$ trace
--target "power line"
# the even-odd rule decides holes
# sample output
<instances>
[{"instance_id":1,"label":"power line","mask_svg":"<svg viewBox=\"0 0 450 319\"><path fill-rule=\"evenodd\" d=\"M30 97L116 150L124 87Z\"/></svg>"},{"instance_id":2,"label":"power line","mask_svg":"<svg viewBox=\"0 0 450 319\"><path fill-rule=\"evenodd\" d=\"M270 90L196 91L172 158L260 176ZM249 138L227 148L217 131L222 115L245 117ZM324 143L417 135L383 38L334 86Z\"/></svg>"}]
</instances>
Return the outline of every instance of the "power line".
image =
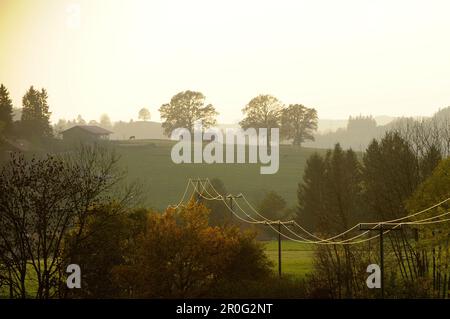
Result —
<instances>
[{"instance_id":1,"label":"power line","mask_svg":"<svg viewBox=\"0 0 450 319\"><path fill-rule=\"evenodd\" d=\"M282 262L281 236L291 241L307 244L332 245L350 245L368 242L379 237L380 253L381 275L381 297L384 298L384 245L383 240L385 235L394 230L398 230L403 225L425 225L436 224L450 221L450 218L440 219L450 214L450 211L434 216L414 221L402 221L425 213L444 204L450 200L449 198L418 212L402 217L390 220L379 222L359 223L341 233L325 239L319 237L314 234L293 220L283 221L279 220L275 221L268 218L258 212L242 193L235 195L229 194L225 197L218 192L208 178L193 180L189 178L185 191L179 204L174 207L179 207L182 203L191 184L194 188L193 193L197 193L198 199L202 198L209 201L221 200L231 213L231 216L235 216L243 222L253 224L262 224L267 225L278 234L278 271L280 278L282 273ZM261 220L256 219L246 212L239 204L238 199L243 199L246 204ZM338 241L334 240L354 231L357 227L364 232L352 237ZM304 237L290 229L287 225L294 225L309 236L317 240L312 240ZM233 202L239 209L248 219L243 218L233 210ZM370 233L372 231L378 231L378 234L364 239L357 239ZM290 232L296 239L283 233L281 228L282 226ZM207 186L216 194L214 196L208 191ZM206 193L209 197L207 197L202 193ZM229 206L226 200L229 199ZM272 226L277 224L277 228Z\"/></svg>"},{"instance_id":2,"label":"power line","mask_svg":"<svg viewBox=\"0 0 450 319\"><path fill-rule=\"evenodd\" d=\"M330 242L321 241L299 240L291 237L283 233L281 233L282 236L289 240L300 243L307 244L311 244L332 245L344 245L357 244L362 243L376 238L379 236L375 236L361 240L353 242L349 242L354 238L350 238L349 239L341 241L328 241ZM261 224L268 224L274 231L278 233L277 229L271 226L271 224L276 223L276 221L269 222L267 221L258 222ZM238 203L236 203L236 204L244 214L246 214L244 210L242 209ZM354 237L356 238L362 236L360 235L356 236ZM296 236L301 237L301 236L295 233ZM288 227L287 229L292 233L292 232Z\"/></svg>"},{"instance_id":3,"label":"power line","mask_svg":"<svg viewBox=\"0 0 450 319\"><path fill-rule=\"evenodd\" d=\"M417 216L417 215L422 214L440 206L449 201L450 201L450 197L436 204L421 211L402 217L395 219L379 222L365 223L368 224L377 224L382 223L386 224L389 223L393 223L402 220Z\"/></svg>"},{"instance_id":4,"label":"power line","mask_svg":"<svg viewBox=\"0 0 450 319\"><path fill-rule=\"evenodd\" d=\"M262 224L269 225L276 233L292 241L303 243L333 245L346 245L363 243L379 237L379 235L374 236L360 240L355 240L367 234L378 227L382 224L387 225L423 225L439 223L450 221L450 219L433 220L450 214L449 212L416 221L409 222L395 223L394 222L417 216L433 209L445 203L450 200L449 198L419 212L399 218L381 222L363 223L369 225L373 225L373 227L353 237L338 241L333 240L341 237L360 227L361 222L341 233L325 239L315 235L293 220L286 221L281 224L284 227L293 235L299 239L293 238L282 233L271 225L281 223L281 221L270 220L256 210L242 193L235 195L229 195L225 197L231 199L229 206L225 198L217 191L208 178L203 179L189 179L188 184L182 199L184 198L190 184L194 187L193 193L197 193L198 196L209 201L218 200L222 201L229 211L240 220L246 223L255 224ZM254 218L250 215L241 207L236 199L242 198L254 213L264 220L259 220ZM308 239L293 231L284 224L293 224L308 235L317 240ZM249 220L243 218L234 211L233 206L233 198L235 204L244 214ZM207 184L216 195L212 195L207 188ZM210 196L209 198L204 195L203 192ZM194 180L198 184L194 185ZM200 186L203 189L199 190ZM180 205L179 203L176 207Z\"/></svg>"},{"instance_id":5,"label":"power line","mask_svg":"<svg viewBox=\"0 0 450 319\"><path fill-rule=\"evenodd\" d=\"M303 237L296 233L295 233L284 225L282 225L286 228L292 233L302 240L300 240L290 237L284 234L280 234L284 237L288 239L299 243L322 244L333 244L331 245L340 244L357 244L362 243L376 238L379 236L374 236L366 239L353 242L349 242L352 240L358 238L369 232L358 235L343 241L330 241L322 239L319 241L312 241ZM244 195L241 196L246 202L251 209L258 215L266 220L258 223L264 224L268 223L275 232L279 233L277 229L270 225L278 222L269 219L259 213L248 201ZM248 214L245 211L236 201L236 204L241 211L249 218L253 219L253 223L257 223L257 220L253 218ZM214 186L209 182L213 190L218 194L217 190L215 190ZM296 222L290 219L289 223L297 224ZM333 237L336 238L343 235L341 234ZM358 225L351 228L354 229L358 227ZM347 233L347 231L343 233ZM212 196L211 194L208 195Z\"/></svg>"},{"instance_id":6,"label":"power line","mask_svg":"<svg viewBox=\"0 0 450 319\"><path fill-rule=\"evenodd\" d=\"M169 205L169 207L177 209L175 208L177 208L183 203L191 182L191 178L189 178L188 182L187 182L185 190L178 204L176 205Z\"/></svg>"},{"instance_id":7,"label":"power line","mask_svg":"<svg viewBox=\"0 0 450 319\"><path fill-rule=\"evenodd\" d=\"M414 217L429 211L449 201L450 197L428 208L413 214L399 218L391 220L378 222L366 223L365 224L377 225L382 224L386 224L391 223L409 218ZM360 223L357 224L345 231L332 237L325 239L323 239L315 235L306 229L295 221L293 221L295 225L307 234L321 242L328 242L340 237L358 228ZM249 203L245 196L242 197L247 204L255 213L264 218L265 217L258 213L256 209ZM369 232L366 232L354 237L356 238L361 237ZM431 219L440 217L438 216L431 217ZM315 241L311 241L312 243Z\"/></svg>"},{"instance_id":8,"label":"power line","mask_svg":"<svg viewBox=\"0 0 450 319\"><path fill-rule=\"evenodd\" d=\"M379 247L380 255L380 262L381 282L381 298L384 299L384 242L383 237L387 232L385 234L384 230L385 231L386 224L382 223L381 225L380 223L378 228L379 234L379 238L380 238L379 242L380 248ZM401 225L402 224L397 224L392 227L387 226L389 231L394 230L398 230L398 229ZM362 230L371 231L376 230L372 227L373 228L364 228L362 223L361 225L360 223L360 229Z\"/></svg>"},{"instance_id":9,"label":"power line","mask_svg":"<svg viewBox=\"0 0 450 319\"><path fill-rule=\"evenodd\" d=\"M219 196L215 197L210 194L205 187L204 184L201 184L203 188L203 190L211 197L209 198L208 198L199 192L196 185L193 185L193 186L200 196L206 200L212 201L213 200L221 200L230 212L240 220L247 223L256 224L260 224L261 222L254 219L252 220L247 220L243 218L234 212L228 204L227 204L222 195L219 194Z\"/></svg>"},{"instance_id":10,"label":"power line","mask_svg":"<svg viewBox=\"0 0 450 319\"><path fill-rule=\"evenodd\" d=\"M307 232L319 240L317 241L312 241L303 237L298 234L287 228L291 233L295 235L302 240L297 240L289 237L283 234L283 236L291 240L304 243L319 244L353 244L362 243L379 237L379 235L368 238L361 240L355 241L351 241L365 235L369 233L369 230L363 233L348 239L340 241L334 241L332 240L340 237L360 227L360 222L358 224L343 232L327 239L323 239L314 235L310 232ZM449 200L445 200L441 202L417 213L400 218L395 220L401 220L415 216L421 214L439 206L448 201ZM258 212L249 202L243 194L242 197L247 204L257 215L261 217L267 222L277 222L267 218ZM424 223L426 221L432 219L438 218L447 214L442 214L440 215L409 223L418 225L422 224L435 223L437 221ZM236 203L242 212L248 217L255 221L257 220L253 218L248 214ZM379 225L386 222L379 222L377 223L371 223L374 230ZM208 179L208 182L212 189L218 194L217 190L214 187ZM294 221L293 221L295 225L300 227L305 230L303 227ZM272 227L276 232L278 231ZM446 221L445 219L440 222Z\"/></svg>"},{"instance_id":11,"label":"power line","mask_svg":"<svg viewBox=\"0 0 450 319\"><path fill-rule=\"evenodd\" d=\"M319 240L318 241L314 241L303 237L298 234L293 232L292 230L288 228L289 231L302 240L308 243L316 244L320 242L328 242L332 244L336 244L336 242L331 240L341 237L347 233L359 227L360 226L356 225L344 232L327 239L323 239L315 235L308 231L300 225L294 220L290 220L293 224L301 229L309 235L314 238ZM265 221L272 222L277 222L267 218L258 212L250 203L245 196L241 192L241 196L249 207L259 216L263 218ZM349 240L358 238L368 233L367 231L366 233L360 234L356 236L349 239ZM369 238L371 239L367 239L357 242L361 243L374 238ZM341 243L348 241L348 240L338 242ZM211 184L213 189L217 192ZM242 208L240 209L245 213Z\"/></svg>"}]
</instances>

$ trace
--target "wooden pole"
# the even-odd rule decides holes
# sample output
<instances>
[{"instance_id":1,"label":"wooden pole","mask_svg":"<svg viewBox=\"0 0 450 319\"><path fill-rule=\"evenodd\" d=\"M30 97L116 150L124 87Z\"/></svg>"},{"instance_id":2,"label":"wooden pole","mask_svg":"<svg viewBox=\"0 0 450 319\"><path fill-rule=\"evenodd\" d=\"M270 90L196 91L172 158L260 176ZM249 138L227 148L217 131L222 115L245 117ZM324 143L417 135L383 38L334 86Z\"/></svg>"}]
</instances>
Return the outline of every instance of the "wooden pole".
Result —
<instances>
[{"instance_id":1,"label":"wooden pole","mask_svg":"<svg viewBox=\"0 0 450 319\"><path fill-rule=\"evenodd\" d=\"M278 221L278 269L280 279L281 277L281 272L282 274L281 265L281 223L282 222Z\"/></svg>"},{"instance_id":2,"label":"wooden pole","mask_svg":"<svg viewBox=\"0 0 450 319\"><path fill-rule=\"evenodd\" d=\"M381 292L381 298L384 299L385 293L385 285L384 280L385 282L384 269L384 231L387 230L391 231L392 230L399 230L398 225L387 225L379 223L376 228L373 224L359 224L359 229L362 231L379 231L380 258ZM368 226L363 226L366 225Z\"/></svg>"},{"instance_id":3,"label":"wooden pole","mask_svg":"<svg viewBox=\"0 0 450 319\"><path fill-rule=\"evenodd\" d=\"M380 259L381 283L381 298L384 299L384 254L383 235L383 225L380 225L380 242Z\"/></svg>"},{"instance_id":4,"label":"wooden pole","mask_svg":"<svg viewBox=\"0 0 450 319\"><path fill-rule=\"evenodd\" d=\"M272 221L270 222L268 221L263 224L269 225L273 228L271 225L276 224L277 224L278 238L278 270L279 278L281 278L282 274L282 245L281 241L282 231L281 226L284 225L290 225L294 224L290 221L283 222L279 220L277 221Z\"/></svg>"}]
</instances>

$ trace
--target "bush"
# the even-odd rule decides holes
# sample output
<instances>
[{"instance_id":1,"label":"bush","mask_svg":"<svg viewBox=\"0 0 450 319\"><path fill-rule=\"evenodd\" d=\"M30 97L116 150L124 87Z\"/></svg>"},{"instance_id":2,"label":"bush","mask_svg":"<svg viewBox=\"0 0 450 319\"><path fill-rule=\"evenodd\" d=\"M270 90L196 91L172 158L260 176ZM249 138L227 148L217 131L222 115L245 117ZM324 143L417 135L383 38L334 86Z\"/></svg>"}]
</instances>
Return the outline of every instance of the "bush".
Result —
<instances>
[{"instance_id":1,"label":"bush","mask_svg":"<svg viewBox=\"0 0 450 319\"><path fill-rule=\"evenodd\" d=\"M74 263L79 265L82 270L82 289L77 289L68 291L70 297L105 298L113 298L122 294L122 290L115 284L112 271L116 266L126 262L125 255L136 246L135 240L143 231L148 211L142 209L136 210L128 210L117 204L112 203L110 204L91 207L90 213L82 232L78 234L78 229L76 229L65 239L65 254L67 259Z\"/></svg>"},{"instance_id":2,"label":"bush","mask_svg":"<svg viewBox=\"0 0 450 319\"><path fill-rule=\"evenodd\" d=\"M145 232L138 238L136 249L128 252L127 262L114 268L114 276L116 283L128 297L151 298L198 298L211 296L223 286L230 282L261 280L271 273L270 264L263 251L263 247L256 242L254 233L240 231L235 227L213 227L208 225L209 210L204 205L191 203L178 209L169 208L162 214L153 213L149 215Z\"/></svg>"}]
</instances>

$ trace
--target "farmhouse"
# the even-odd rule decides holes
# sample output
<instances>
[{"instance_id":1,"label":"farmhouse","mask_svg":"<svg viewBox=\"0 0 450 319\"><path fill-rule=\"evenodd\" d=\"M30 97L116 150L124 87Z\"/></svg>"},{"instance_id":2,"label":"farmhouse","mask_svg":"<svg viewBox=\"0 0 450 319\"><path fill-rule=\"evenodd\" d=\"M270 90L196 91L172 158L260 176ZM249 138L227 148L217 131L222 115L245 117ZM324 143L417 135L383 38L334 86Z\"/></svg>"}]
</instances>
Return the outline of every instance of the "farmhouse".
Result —
<instances>
[{"instance_id":1,"label":"farmhouse","mask_svg":"<svg viewBox=\"0 0 450 319\"><path fill-rule=\"evenodd\" d=\"M87 125L78 125L61 132L63 139L69 141L90 141L105 140L109 140L109 137L113 132L110 131L97 126Z\"/></svg>"}]
</instances>

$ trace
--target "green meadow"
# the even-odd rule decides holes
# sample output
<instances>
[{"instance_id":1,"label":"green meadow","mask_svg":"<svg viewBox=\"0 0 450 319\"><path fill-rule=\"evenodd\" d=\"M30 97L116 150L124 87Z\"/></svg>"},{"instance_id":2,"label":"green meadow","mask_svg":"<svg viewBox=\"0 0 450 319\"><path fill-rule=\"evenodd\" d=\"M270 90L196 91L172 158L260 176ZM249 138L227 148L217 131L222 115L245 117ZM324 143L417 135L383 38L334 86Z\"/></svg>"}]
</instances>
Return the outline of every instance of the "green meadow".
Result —
<instances>
[{"instance_id":1,"label":"green meadow","mask_svg":"<svg viewBox=\"0 0 450 319\"><path fill-rule=\"evenodd\" d=\"M314 245L300 243L284 240L282 240L281 245L282 250L281 254L282 258L282 275L292 276L298 279L302 279L312 271L313 263ZM274 272L278 274L278 241L268 241L264 242L266 254L273 263Z\"/></svg>"},{"instance_id":2,"label":"green meadow","mask_svg":"<svg viewBox=\"0 0 450 319\"><path fill-rule=\"evenodd\" d=\"M301 180L307 159L315 152L324 153L326 150L318 149L293 147L289 145L280 145L280 160L279 171L272 175L260 175L260 164L173 164L170 155L174 142L165 140L137 140L135 141L114 141L117 151L121 157L122 166L127 169L127 177L130 181L137 180L143 185L145 204L160 210L171 204L178 203L185 189L186 183L189 178L218 178L223 182L228 192L233 193L244 193L254 206L263 197L265 192L273 190L282 196L290 207L297 204L297 185ZM302 278L312 270L313 246L284 240L282 244L282 274ZM273 261L274 272L278 272L278 241L266 241L265 246L266 255Z\"/></svg>"},{"instance_id":3,"label":"green meadow","mask_svg":"<svg viewBox=\"0 0 450 319\"><path fill-rule=\"evenodd\" d=\"M161 210L172 204L178 203L185 190L188 178L218 178L223 182L228 192L233 193L244 193L254 207L263 196L265 192L273 190L283 197L289 206L296 206L296 198L297 186L302 177L307 158L315 152L322 153L326 150L294 147L287 145L280 145L280 160L279 171L272 175L260 175L260 164L176 164L172 162L170 154L174 142L166 140L138 140L134 141L116 141L112 142L116 151L120 156L121 167L126 170L127 182L138 181L142 188L144 201L142 205ZM282 240L282 274L301 279L312 270L313 246L284 240ZM276 240L264 241L266 254L273 263L274 273L278 273L278 244ZM34 271L30 269L27 285L31 296L36 293L36 279L34 275ZM0 298L7 297L8 293L6 287L1 287L0 292Z\"/></svg>"},{"instance_id":4,"label":"green meadow","mask_svg":"<svg viewBox=\"0 0 450 319\"><path fill-rule=\"evenodd\" d=\"M173 164L170 154L174 142L165 140L138 140L134 141L117 141L113 143L121 157L121 164L127 171L127 178L131 181L138 180L142 187L145 201L144 205L161 210L171 204L178 203L185 189L188 178L219 178L230 193L244 193L254 205L263 197L266 191L275 191L284 198L289 206L296 206L296 199L297 185L301 180L306 162L310 155L316 152L322 153L326 150L294 147L290 145L280 145L279 169L276 174L268 175L260 174L261 163L252 164Z\"/></svg>"}]
</instances>

